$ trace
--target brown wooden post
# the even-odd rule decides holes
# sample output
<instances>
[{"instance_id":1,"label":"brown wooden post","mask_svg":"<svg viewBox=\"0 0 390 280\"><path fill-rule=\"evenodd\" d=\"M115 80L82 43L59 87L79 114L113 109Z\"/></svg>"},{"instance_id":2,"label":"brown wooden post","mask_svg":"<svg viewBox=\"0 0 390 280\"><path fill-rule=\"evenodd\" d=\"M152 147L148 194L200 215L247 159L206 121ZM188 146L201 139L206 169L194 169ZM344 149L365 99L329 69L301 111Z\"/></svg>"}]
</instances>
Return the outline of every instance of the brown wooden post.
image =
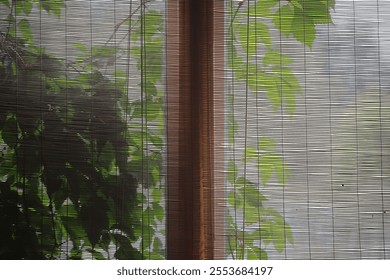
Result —
<instances>
[{"instance_id":1,"label":"brown wooden post","mask_svg":"<svg viewBox=\"0 0 390 280\"><path fill-rule=\"evenodd\" d=\"M167 259L208 259L223 258L224 254L223 181L223 84L223 64L224 60L223 45L224 5L222 0L168 0L167 20L167 137L168 152L167 156L168 172L167 239Z\"/></svg>"}]
</instances>

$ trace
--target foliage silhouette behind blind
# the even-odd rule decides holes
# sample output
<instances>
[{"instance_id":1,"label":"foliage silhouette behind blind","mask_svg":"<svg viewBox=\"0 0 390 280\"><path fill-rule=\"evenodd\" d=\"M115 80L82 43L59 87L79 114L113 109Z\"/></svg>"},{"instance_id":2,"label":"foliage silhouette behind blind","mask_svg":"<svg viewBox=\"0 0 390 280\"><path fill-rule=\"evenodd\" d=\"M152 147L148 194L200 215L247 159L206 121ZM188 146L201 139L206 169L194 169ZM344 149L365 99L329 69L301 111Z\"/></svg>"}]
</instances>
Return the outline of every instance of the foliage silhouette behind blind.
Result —
<instances>
[{"instance_id":1,"label":"foliage silhouette behind blind","mask_svg":"<svg viewBox=\"0 0 390 280\"><path fill-rule=\"evenodd\" d=\"M81 258L104 259L155 259L164 258L164 189L163 162L164 146L163 88L164 2L158 1L117 1L24 1L1 1L1 18L0 65L2 154L0 161L1 178L0 207L1 226L0 257L8 259L76 259Z\"/></svg>"}]
</instances>

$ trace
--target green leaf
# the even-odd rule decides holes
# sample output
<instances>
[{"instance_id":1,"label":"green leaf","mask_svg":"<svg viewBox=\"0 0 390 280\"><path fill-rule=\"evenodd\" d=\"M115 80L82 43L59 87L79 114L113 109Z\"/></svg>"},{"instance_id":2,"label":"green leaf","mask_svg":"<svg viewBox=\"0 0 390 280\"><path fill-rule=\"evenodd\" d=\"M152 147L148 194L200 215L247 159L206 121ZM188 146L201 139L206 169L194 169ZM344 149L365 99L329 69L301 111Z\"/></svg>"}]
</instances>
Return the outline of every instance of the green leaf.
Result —
<instances>
[{"instance_id":1,"label":"green leaf","mask_svg":"<svg viewBox=\"0 0 390 280\"><path fill-rule=\"evenodd\" d=\"M262 249L261 249L257 247L253 247L249 250L248 251L248 260L267 260L268 258L267 252Z\"/></svg>"},{"instance_id":2,"label":"green leaf","mask_svg":"<svg viewBox=\"0 0 390 280\"><path fill-rule=\"evenodd\" d=\"M328 10L330 8L334 9L335 7L335 0L319 0L328 6Z\"/></svg>"},{"instance_id":3,"label":"green leaf","mask_svg":"<svg viewBox=\"0 0 390 280\"><path fill-rule=\"evenodd\" d=\"M271 36L268 28L264 23L260 21L256 21L255 25L256 27L255 31L261 39L265 45L269 48L271 48Z\"/></svg>"},{"instance_id":4,"label":"green leaf","mask_svg":"<svg viewBox=\"0 0 390 280\"><path fill-rule=\"evenodd\" d=\"M24 1L15 1L15 7L14 5L15 15L18 16L24 11Z\"/></svg>"},{"instance_id":5,"label":"green leaf","mask_svg":"<svg viewBox=\"0 0 390 280\"><path fill-rule=\"evenodd\" d=\"M233 119L231 114L228 120L228 134L229 144L232 144L234 141L236 133L237 135L238 129L238 124L237 120Z\"/></svg>"},{"instance_id":6,"label":"green leaf","mask_svg":"<svg viewBox=\"0 0 390 280\"><path fill-rule=\"evenodd\" d=\"M295 92L292 88L287 86L288 87L281 87L280 89L284 103L284 104L286 107L288 114L290 114L291 117L295 111L296 106L295 97Z\"/></svg>"},{"instance_id":7,"label":"green leaf","mask_svg":"<svg viewBox=\"0 0 390 280\"><path fill-rule=\"evenodd\" d=\"M294 244L294 239L292 230L290 225L286 223L285 223L284 227L285 229L287 240L290 244Z\"/></svg>"},{"instance_id":8,"label":"green leaf","mask_svg":"<svg viewBox=\"0 0 390 280\"><path fill-rule=\"evenodd\" d=\"M159 252L162 248L163 250L163 244L161 240L159 239L161 238L156 238L158 237L154 238L153 243L153 251L155 252Z\"/></svg>"},{"instance_id":9,"label":"green leaf","mask_svg":"<svg viewBox=\"0 0 390 280\"><path fill-rule=\"evenodd\" d=\"M290 2L292 3L294 7L299 8L301 10L303 10L302 4L302 0L291 0Z\"/></svg>"},{"instance_id":10,"label":"green leaf","mask_svg":"<svg viewBox=\"0 0 390 280\"><path fill-rule=\"evenodd\" d=\"M249 8L249 15L252 17L270 17L273 15L272 14L270 9L276 6L279 2L279 0L259 0L255 3L257 4L251 4Z\"/></svg>"},{"instance_id":11,"label":"green leaf","mask_svg":"<svg viewBox=\"0 0 390 280\"><path fill-rule=\"evenodd\" d=\"M247 197L245 200L244 212L245 218L245 223L251 225L251 224L259 222L260 219L259 214L258 207L254 207L252 204L247 202Z\"/></svg>"},{"instance_id":12,"label":"green leaf","mask_svg":"<svg viewBox=\"0 0 390 280\"><path fill-rule=\"evenodd\" d=\"M274 164L275 174L276 172L276 177L278 181L281 186L284 186L285 184L286 179L289 177L290 173L289 169L286 169L288 168L284 166L282 158L279 157L279 158L275 160Z\"/></svg>"},{"instance_id":13,"label":"green leaf","mask_svg":"<svg viewBox=\"0 0 390 280\"><path fill-rule=\"evenodd\" d=\"M234 236L229 236L228 240L227 241L227 247L228 253L234 256L235 251L238 245L237 238Z\"/></svg>"},{"instance_id":14,"label":"green leaf","mask_svg":"<svg viewBox=\"0 0 390 280\"><path fill-rule=\"evenodd\" d=\"M266 185L271 177L274 171L275 160L276 162L278 158L278 156L274 153L270 152L266 152L260 157L259 164L259 175L262 180L263 185Z\"/></svg>"},{"instance_id":15,"label":"green leaf","mask_svg":"<svg viewBox=\"0 0 390 280\"><path fill-rule=\"evenodd\" d=\"M31 1L24 1L24 10L23 8L24 14L28 16L30 14L33 7L33 2Z\"/></svg>"},{"instance_id":16,"label":"green leaf","mask_svg":"<svg viewBox=\"0 0 390 280\"><path fill-rule=\"evenodd\" d=\"M87 248L86 251L92 254L92 258L98 260L104 260L106 259L101 252L98 251L91 248Z\"/></svg>"},{"instance_id":17,"label":"green leaf","mask_svg":"<svg viewBox=\"0 0 390 280\"><path fill-rule=\"evenodd\" d=\"M284 5L280 8L274 13L273 22L274 24L285 36L289 36L294 28L295 28L292 23L293 23L294 15L294 11L292 7L288 4Z\"/></svg>"},{"instance_id":18,"label":"green leaf","mask_svg":"<svg viewBox=\"0 0 390 280\"><path fill-rule=\"evenodd\" d=\"M256 25L254 21L250 21L249 24L242 24L237 26L239 33L240 42L245 52L247 52L248 56L252 56L255 52L257 47L257 35L255 31L256 29Z\"/></svg>"},{"instance_id":19,"label":"green leaf","mask_svg":"<svg viewBox=\"0 0 390 280\"><path fill-rule=\"evenodd\" d=\"M9 8L10 6L10 4L8 0L0 0L0 4L1 3Z\"/></svg>"},{"instance_id":20,"label":"green leaf","mask_svg":"<svg viewBox=\"0 0 390 280\"><path fill-rule=\"evenodd\" d=\"M29 21L25 19L23 19L18 22L19 27L20 31L23 37L26 42L31 42L33 38L32 32L30 26Z\"/></svg>"},{"instance_id":21,"label":"green leaf","mask_svg":"<svg viewBox=\"0 0 390 280\"><path fill-rule=\"evenodd\" d=\"M7 119L3 128L2 133L2 137L4 141L9 147L13 148L16 146L18 138L17 133L17 123L15 118L13 117Z\"/></svg>"},{"instance_id":22,"label":"green leaf","mask_svg":"<svg viewBox=\"0 0 390 280\"><path fill-rule=\"evenodd\" d=\"M109 170L115 158L114 155L114 149L111 143L110 142L106 142L101 151L99 155L99 163L107 170Z\"/></svg>"},{"instance_id":23,"label":"green leaf","mask_svg":"<svg viewBox=\"0 0 390 280\"><path fill-rule=\"evenodd\" d=\"M52 12L59 18L61 14L61 11L64 5L64 1L62 0L40 0L39 3L39 7L44 10L48 13Z\"/></svg>"},{"instance_id":24,"label":"green leaf","mask_svg":"<svg viewBox=\"0 0 390 280\"><path fill-rule=\"evenodd\" d=\"M322 1L314 0L304 0L306 1L302 2L302 7L299 12L300 12L304 11L305 17L309 17L314 23L330 23L331 18L329 14L329 8L326 3Z\"/></svg>"},{"instance_id":25,"label":"green leaf","mask_svg":"<svg viewBox=\"0 0 390 280\"><path fill-rule=\"evenodd\" d=\"M263 84L265 89L265 93L269 101L272 105L274 110L277 110L280 106L281 102L280 91L278 85L280 81L279 75L271 74L267 74L263 76Z\"/></svg>"},{"instance_id":26,"label":"green leaf","mask_svg":"<svg viewBox=\"0 0 390 280\"><path fill-rule=\"evenodd\" d=\"M304 15L299 9L295 9L295 16L292 22L293 27L292 29L292 33L295 39L298 41L311 47L316 37L316 31L314 22L312 18Z\"/></svg>"},{"instance_id":27,"label":"green leaf","mask_svg":"<svg viewBox=\"0 0 390 280\"><path fill-rule=\"evenodd\" d=\"M156 203L153 203L154 216L161 222L163 221L165 215L164 213L164 209L159 203L155 202Z\"/></svg>"},{"instance_id":28,"label":"green leaf","mask_svg":"<svg viewBox=\"0 0 390 280\"><path fill-rule=\"evenodd\" d=\"M154 201L159 202L161 200L162 194L162 190L159 188L154 188L152 192L152 196Z\"/></svg>"},{"instance_id":29,"label":"green leaf","mask_svg":"<svg viewBox=\"0 0 390 280\"><path fill-rule=\"evenodd\" d=\"M118 49L106 46L95 46L91 48L90 54L93 56L95 56L101 58L111 58L115 56Z\"/></svg>"},{"instance_id":30,"label":"green leaf","mask_svg":"<svg viewBox=\"0 0 390 280\"><path fill-rule=\"evenodd\" d=\"M238 173L238 169L236 165L233 161L229 161L228 166L228 172L227 177L228 181L232 184L235 184L236 178Z\"/></svg>"},{"instance_id":31,"label":"green leaf","mask_svg":"<svg viewBox=\"0 0 390 280\"><path fill-rule=\"evenodd\" d=\"M254 185L254 183L243 177L238 177L240 178L236 179L236 185L237 187L241 187L240 192L246 188L247 186Z\"/></svg>"},{"instance_id":32,"label":"green leaf","mask_svg":"<svg viewBox=\"0 0 390 280\"><path fill-rule=\"evenodd\" d=\"M279 51L275 50L270 50L266 52L263 59L263 63L264 67L271 66L269 65L280 66L286 66L291 64L292 63L292 59L288 56L284 54L281 54Z\"/></svg>"},{"instance_id":33,"label":"green leaf","mask_svg":"<svg viewBox=\"0 0 390 280\"><path fill-rule=\"evenodd\" d=\"M163 20L161 12L154 10L148 10L148 11L144 16L145 27L144 35L146 35L146 40L150 39L153 36L161 32L162 32L162 26L164 21Z\"/></svg>"},{"instance_id":34,"label":"green leaf","mask_svg":"<svg viewBox=\"0 0 390 280\"><path fill-rule=\"evenodd\" d=\"M296 77L292 72L290 68L286 67L281 67L275 66L271 68L273 72L276 72L280 78L280 80L278 84L278 88L281 96L282 96L283 102L287 109L287 112L292 116L295 110L296 103L295 101L295 97L297 93L302 94L302 90L300 86L299 82Z\"/></svg>"},{"instance_id":35,"label":"green leaf","mask_svg":"<svg viewBox=\"0 0 390 280\"><path fill-rule=\"evenodd\" d=\"M235 191L230 191L228 195L228 203L236 209L239 209L243 207L243 198L240 194Z\"/></svg>"},{"instance_id":36,"label":"green leaf","mask_svg":"<svg viewBox=\"0 0 390 280\"><path fill-rule=\"evenodd\" d=\"M277 224L273 224L272 227L273 240L272 241L276 250L280 253L285 249L286 244L285 242L284 231L283 227Z\"/></svg>"},{"instance_id":37,"label":"green leaf","mask_svg":"<svg viewBox=\"0 0 390 280\"><path fill-rule=\"evenodd\" d=\"M247 146L246 149L246 154L244 159L249 162L254 160L258 157L258 153L256 149L252 146Z\"/></svg>"},{"instance_id":38,"label":"green leaf","mask_svg":"<svg viewBox=\"0 0 390 280\"><path fill-rule=\"evenodd\" d=\"M144 248L148 248L151 246L155 232L153 228L145 223L145 224L143 227L143 235L141 236L142 240L142 243Z\"/></svg>"},{"instance_id":39,"label":"green leaf","mask_svg":"<svg viewBox=\"0 0 390 280\"><path fill-rule=\"evenodd\" d=\"M144 87L144 91L148 97L158 96L157 95L158 92L156 86L152 83L148 81L146 81Z\"/></svg>"},{"instance_id":40,"label":"green leaf","mask_svg":"<svg viewBox=\"0 0 390 280\"><path fill-rule=\"evenodd\" d=\"M258 147L260 151L264 150L268 150L273 148L277 145L276 141L271 138L267 137L260 137L258 141Z\"/></svg>"},{"instance_id":41,"label":"green leaf","mask_svg":"<svg viewBox=\"0 0 390 280\"><path fill-rule=\"evenodd\" d=\"M150 121L151 121L155 120L160 113L162 109L162 103L158 100L151 102L145 102L146 115L147 120Z\"/></svg>"},{"instance_id":42,"label":"green leaf","mask_svg":"<svg viewBox=\"0 0 390 280\"><path fill-rule=\"evenodd\" d=\"M256 189L253 185L247 185L247 187L245 189L246 203L250 204L249 205L257 208L262 206L262 202L266 200L268 200L258 191L260 190ZM244 192L240 190L241 194L242 193Z\"/></svg>"},{"instance_id":43,"label":"green leaf","mask_svg":"<svg viewBox=\"0 0 390 280\"><path fill-rule=\"evenodd\" d=\"M107 230L109 225L108 222L107 209L107 205L106 201L102 198L98 197L94 197L94 198L88 201L88 203L83 204L80 211L80 216L82 224L86 231L88 236L88 238L92 245L93 246L99 242L103 230Z\"/></svg>"}]
</instances>

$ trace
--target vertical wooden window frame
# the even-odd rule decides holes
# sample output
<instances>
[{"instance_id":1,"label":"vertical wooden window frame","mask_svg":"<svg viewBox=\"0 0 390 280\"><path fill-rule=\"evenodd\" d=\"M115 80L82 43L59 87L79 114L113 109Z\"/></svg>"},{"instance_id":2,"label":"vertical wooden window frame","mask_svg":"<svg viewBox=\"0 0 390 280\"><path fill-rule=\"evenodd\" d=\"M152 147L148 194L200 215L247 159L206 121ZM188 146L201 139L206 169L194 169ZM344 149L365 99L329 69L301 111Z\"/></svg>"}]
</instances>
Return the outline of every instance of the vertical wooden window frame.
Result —
<instances>
[{"instance_id":1,"label":"vertical wooden window frame","mask_svg":"<svg viewBox=\"0 0 390 280\"><path fill-rule=\"evenodd\" d=\"M167 207L167 259L224 259L224 160L223 156L224 120L224 0L168 0L167 11L167 144L168 184Z\"/></svg>"}]
</instances>

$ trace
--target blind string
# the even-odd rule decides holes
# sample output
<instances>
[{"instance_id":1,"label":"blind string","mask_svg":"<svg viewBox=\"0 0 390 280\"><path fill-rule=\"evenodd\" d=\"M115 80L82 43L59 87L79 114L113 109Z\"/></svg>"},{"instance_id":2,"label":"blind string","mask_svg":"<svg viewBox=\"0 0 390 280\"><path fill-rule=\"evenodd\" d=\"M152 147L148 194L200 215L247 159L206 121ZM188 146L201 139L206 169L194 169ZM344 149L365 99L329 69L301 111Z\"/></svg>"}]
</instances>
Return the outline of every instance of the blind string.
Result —
<instances>
[{"instance_id":1,"label":"blind string","mask_svg":"<svg viewBox=\"0 0 390 280\"><path fill-rule=\"evenodd\" d=\"M283 93L283 67L282 56L283 50L282 33L280 28L279 30L279 34L280 62L280 99L281 121L281 136L282 170L282 209L283 219L284 241L284 248L285 246L284 254L284 258L287 259L287 241L285 213L286 213L285 208L285 172L284 146L284 126ZM282 26L281 4L279 1L279 25Z\"/></svg>"},{"instance_id":2,"label":"blind string","mask_svg":"<svg viewBox=\"0 0 390 280\"><path fill-rule=\"evenodd\" d=\"M235 18L235 15L240 7L233 7L233 1L230 1L230 8L232 16L231 15L229 31L230 35L229 45L231 52L231 63L232 67L231 72L231 100L227 103L231 103L231 119L232 123L231 136L232 138L231 149L233 163L236 163L235 144L235 132L236 128L235 121L235 99L234 95L235 87L234 66L235 68L234 61L234 31L233 26ZM233 173L234 179L232 183L233 187L234 207L233 205L234 211L234 216L233 223L235 235L235 244L234 242L235 248L234 247L235 256L232 250L230 240L229 241L229 247L231 250L233 259L237 259L238 253L238 239L237 216L237 197L236 195L237 187L235 183L236 166L233 164ZM237 9L234 15L233 14L235 9Z\"/></svg>"},{"instance_id":3,"label":"blind string","mask_svg":"<svg viewBox=\"0 0 390 280\"><path fill-rule=\"evenodd\" d=\"M130 66L131 44L132 40L131 39L131 34L133 26L132 25L131 17L130 16L127 32L125 36L123 37L121 41L127 37L127 46L126 69L126 74L125 93L126 95L124 115L125 113L125 122L126 128L124 131L124 141L127 145L128 141L128 132L130 128L128 124L129 116L129 106L130 98L129 100L130 72ZM130 0L128 11L129 15L133 15L133 0ZM125 201L125 190L122 185L126 182L120 181L122 193L122 201ZM128 162L126 158L125 163L124 178L127 178L127 172ZM125 206L123 202L122 205L121 213L125 213ZM137 197L135 197L135 203L138 207ZM141 236L143 236L143 229L141 226ZM142 206L143 204L143 196L141 199ZM121 214L123 220L125 215ZM141 181L142 185L142 177L140 175ZM143 258L143 250L141 254ZM140 162L143 163L143 158ZM140 173L142 175L142 169Z\"/></svg>"},{"instance_id":4,"label":"blind string","mask_svg":"<svg viewBox=\"0 0 390 280\"><path fill-rule=\"evenodd\" d=\"M257 209L258 219L258 226L259 248L259 256L258 254L259 259L262 259L262 237L261 226L262 228L261 213L260 209L262 203L261 199L260 176L258 171L257 173L257 185L258 205ZM259 127L259 97L258 86L259 88L258 81L258 67L259 69L258 62L258 50L256 47L255 53L255 57L256 77L255 85L256 89L256 124L256 138L258 142L260 138ZM254 24L255 29L256 43L258 39L258 35L257 22L258 18L256 15L255 20L255 26ZM257 157L257 166L260 166L260 155L258 152ZM254 2L255 13L257 16L257 1Z\"/></svg>"},{"instance_id":5,"label":"blind string","mask_svg":"<svg viewBox=\"0 0 390 280\"><path fill-rule=\"evenodd\" d=\"M93 6L92 1L94 0L89 0L89 16L90 46L89 50L90 60L89 59L90 67L89 72L90 76L92 82L93 80L93 73L92 69L93 61L93 42L94 38L93 33ZM94 113L95 115L94 108L94 103L93 98L91 98L90 111L90 131L89 131L91 139L95 129L93 124L95 120L94 119ZM91 146L91 176L93 179L95 169L95 165L94 160L95 156L94 149L94 143L92 140L90 144ZM92 178L91 184L92 190L94 194L96 190L95 185L97 183L95 183ZM91 227L95 229L95 219L92 219L91 223ZM93 261L94 257L93 252L95 249L95 245L93 245L92 249L91 258ZM95 195L92 195L92 202L94 206L96 203ZM91 87L94 85L90 85Z\"/></svg>"},{"instance_id":6,"label":"blind string","mask_svg":"<svg viewBox=\"0 0 390 280\"><path fill-rule=\"evenodd\" d=\"M331 198L331 202L332 224L332 244L333 248L332 252L334 260L336 256L335 251L335 222L334 205L334 201L333 178L333 137L332 132L333 134L332 123L332 97L331 72L330 39L330 23L327 26L327 51L328 69L329 67L328 76L328 86L329 108L329 119L328 117L329 125L329 136L330 146L329 150L330 154L330 176ZM327 9L329 9L329 0L327 0ZM328 15L328 19L330 22L330 15Z\"/></svg>"},{"instance_id":7,"label":"blind string","mask_svg":"<svg viewBox=\"0 0 390 280\"><path fill-rule=\"evenodd\" d=\"M43 71L42 66L43 66L42 57L42 13L40 8L39 10L39 48L40 70L40 92L39 96L40 100L41 107L40 105L41 131L41 141L39 141L40 147L40 161L41 167L43 164L43 140L42 142L43 136L43 126L42 128L44 116L43 109L43 102L42 93L44 86L43 88L42 82L43 84L42 75ZM41 219L40 232L41 230L40 242L41 240L40 247L41 253L43 256L43 246L44 236L43 232L44 224L44 204L41 204L41 214L40 212ZM43 201L44 195L44 188L42 187L40 191L41 200Z\"/></svg>"},{"instance_id":8,"label":"blind string","mask_svg":"<svg viewBox=\"0 0 390 280\"><path fill-rule=\"evenodd\" d=\"M19 68L20 67L15 67L15 74L16 78L15 87L16 94L15 107L15 120L16 118L15 127L15 131L17 131L18 127L17 123L19 114L19 98L20 100L19 91ZM18 16L16 6L16 1L12 1L10 16L12 16L12 10L14 14L13 31L13 39L16 45L17 31L17 20ZM24 218L28 226L30 225L27 210L28 212L27 206L27 202L25 196L25 187L23 184L22 194L23 206L22 210L23 212ZM20 182L20 163L18 159L16 162L16 171L15 180L18 185ZM17 51L13 52L15 56L14 60L16 65L17 66L18 56ZM15 134L15 143L19 143L19 139L17 134ZM17 149L15 149L15 158L17 159L19 158ZM7 36L10 31L10 23L7 32Z\"/></svg>"},{"instance_id":9,"label":"blind string","mask_svg":"<svg viewBox=\"0 0 390 280\"><path fill-rule=\"evenodd\" d=\"M384 197L383 174L383 149L382 126L382 85L381 68L381 64L380 31L380 7L379 0L376 1L377 15L377 42L378 46L377 50L378 62L378 83L379 89L378 93L379 97L379 126L380 136L379 134L380 142L380 173L381 195L381 205L382 209L381 213L382 225L382 231L383 253L383 258L386 259L386 250L385 227L385 221L384 216L385 212L384 203Z\"/></svg>"},{"instance_id":10,"label":"blind string","mask_svg":"<svg viewBox=\"0 0 390 280\"><path fill-rule=\"evenodd\" d=\"M65 125L66 133L69 133L68 122L68 112L69 114L68 107L68 72L67 66L68 64L68 14L67 9L65 6L64 12L65 44L65 100ZM66 182L66 189L68 200L67 198L66 211L66 227L69 228L69 200L70 188L68 180ZM66 258L69 259L69 241L70 237L68 231L66 231ZM69 141L65 141L67 155L69 152Z\"/></svg>"},{"instance_id":11,"label":"blind string","mask_svg":"<svg viewBox=\"0 0 390 280\"><path fill-rule=\"evenodd\" d=\"M115 53L115 58L113 62L114 64L114 82L115 94L120 94L118 93L117 72L118 67L117 58L118 47L117 44L117 30L114 29L114 32L112 33L114 53ZM119 187L121 183L119 179L119 175L124 175L119 173L120 171L118 163L120 159L116 157L115 166L116 175L115 178L115 185L118 198L119 196L118 192L120 189ZM118 143L118 125L122 116L118 115L118 102L115 102L114 106L116 114L115 115L115 142ZM114 0L113 5L113 23L116 27L117 19L117 0ZM122 221L120 221L120 215L119 210L115 206L115 219L117 224L122 224ZM115 242L115 251L119 250L118 249L118 244L119 243ZM116 153L120 158L120 154L124 151L120 151ZM108 259L110 259L110 253L108 250ZM126 131L127 129L127 123L126 125ZM107 40L106 44L109 42ZM122 89L118 90L121 91Z\"/></svg>"},{"instance_id":12,"label":"blind string","mask_svg":"<svg viewBox=\"0 0 390 280\"><path fill-rule=\"evenodd\" d=\"M245 105L244 128L244 175L243 198L243 217L242 221L243 225L242 233L242 249L241 258L244 259L245 247L245 231L246 227L245 223L246 213L246 194L247 162L246 157L247 153L248 123L248 100L249 90L248 86L249 80L249 44L250 16L250 0L248 0L247 9L247 19L246 25L247 23L246 34L246 75L245 80L246 78L245 89Z\"/></svg>"},{"instance_id":13,"label":"blind string","mask_svg":"<svg viewBox=\"0 0 390 280\"><path fill-rule=\"evenodd\" d=\"M145 120L145 155L146 159L145 163L146 167L146 172L142 172L146 175L146 183L142 185L143 190L146 189L147 205L147 236L147 240L151 240L150 221L150 206L149 173L149 151L148 128L148 95L146 91L147 85L147 72L146 70L148 66L147 63L146 34L146 5L145 0L141 0L141 28L142 40L141 44L143 51L141 51L143 63L143 67L141 71L141 94L144 96L141 96L141 102L144 102L144 111L145 117L141 118ZM151 259L151 250L148 250L148 258Z\"/></svg>"},{"instance_id":14,"label":"blind string","mask_svg":"<svg viewBox=\"0 0 390 280\"><path fill-rule=\"evenodd\" d=\"M148 198L144 199L145 195L145 180L147 175L145 172L145 160L144 155L145 149L144 151L145 139L145 123L147 115L146 114L146 109L145 107L146 103L144 98L144 94L145 86L144 88L145 76L145 48L144 19L144 7L143 0L140 0L140 34L141 32L140 41L140 50L141 70L140 68L141 74L140 94L141 108L141 159L142 157L141 166L141 182L142 196L141 225L142 229L141 240L141 251L142 259L145 258L144 254L145 250L144 245L145 245L144 238L145 233L144 226L145 221L144 210L144 205L148 202ZM129 33L129 39L131 37Z\"/></svg>"},{"instance_id":15,"label":"blind string","mask_svg":"<svg viewBox=\"0 0 390 280\"><path fill-rule=\"evenodd\" d=\"M305 0L302 1L303 10L302 8L303 32L303 53L304 75L304 99L305 121L305 148L306 170L306 181L307 199L306 203L307 207L307 221L308 235L308 239L309 259L312 260L311 243L311 238L310 215L310 194L309 171L309 158L308 135L308 121L307 98L307 64L306 41L306 23L304 14L305 8Z\"/></svg>"},{"instance_id":16,"label":"blind string","mask_svg":"<svg viewBox=\"0 0 390 280\"><path fill-rule=\"evenodd\" d=\"M358 234L359 252L359 256L362 260L362 245L361 240L360 217L360 209L359 186L359 141L358 118L358 103L357 80L357 63L356 40L356 13L355 0L353 0L352 2L353 8L352 6L353 18L353 41L354 49L353 47L354 67L354 83L355 105L355 132L356 154L356 183L357 215L357 226Z\"/></svg>"}]
</instances>

